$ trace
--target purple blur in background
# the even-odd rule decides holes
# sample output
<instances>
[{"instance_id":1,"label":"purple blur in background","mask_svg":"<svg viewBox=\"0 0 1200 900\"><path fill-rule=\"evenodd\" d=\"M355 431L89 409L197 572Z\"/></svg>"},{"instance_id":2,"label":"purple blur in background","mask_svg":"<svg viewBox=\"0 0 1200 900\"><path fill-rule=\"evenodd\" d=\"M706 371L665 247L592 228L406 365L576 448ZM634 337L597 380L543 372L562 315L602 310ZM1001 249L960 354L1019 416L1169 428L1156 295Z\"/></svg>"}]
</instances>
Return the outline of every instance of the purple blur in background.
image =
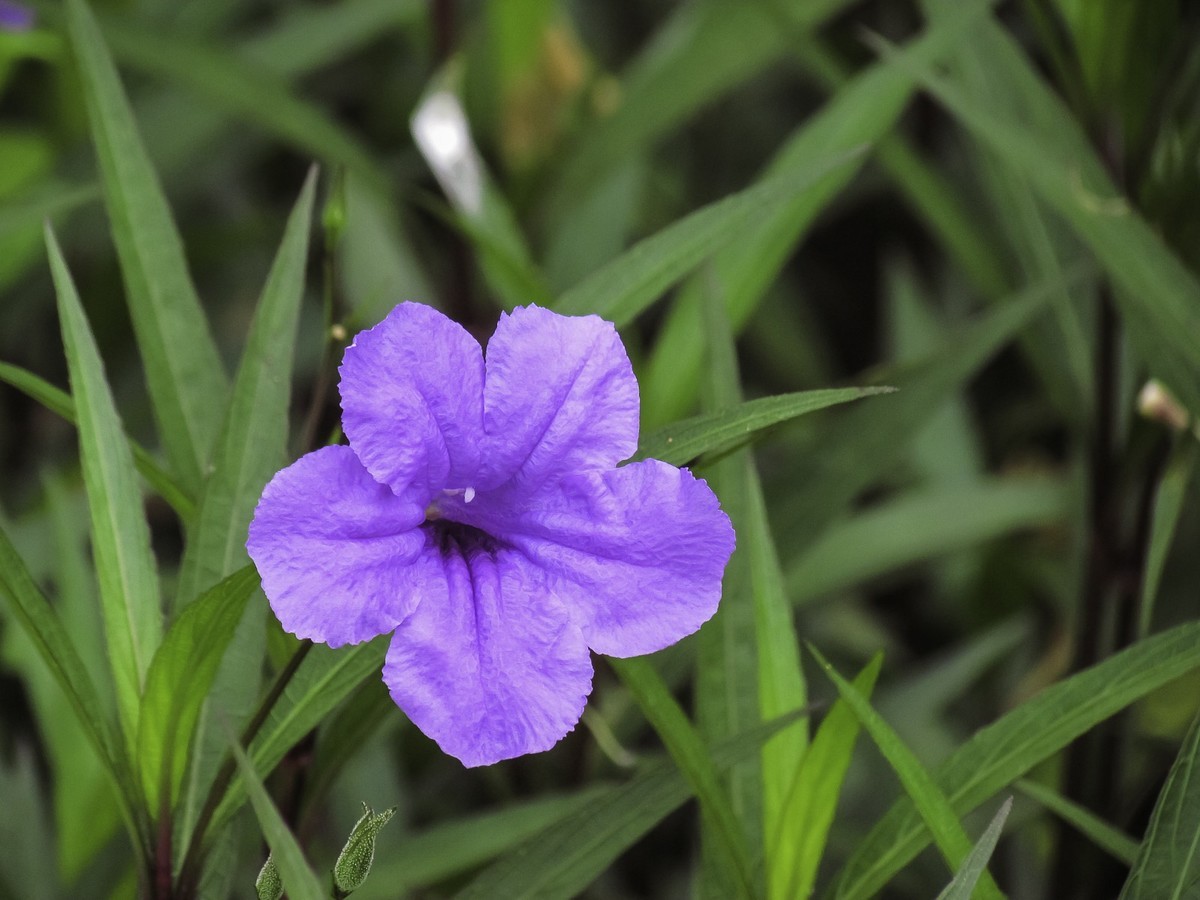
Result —
<instances>
[{"instance_id":1,"label":"purple blur in background","mask_svg":"<svg viewBox=\"0 0 1200 900\"><path fill-rule=\"evenodd\" d=\"M33 26L35 21L34 12L24 5L8 0L0 0L0 31L19 32L29 31Z\"/></svg>"}]
</instances>

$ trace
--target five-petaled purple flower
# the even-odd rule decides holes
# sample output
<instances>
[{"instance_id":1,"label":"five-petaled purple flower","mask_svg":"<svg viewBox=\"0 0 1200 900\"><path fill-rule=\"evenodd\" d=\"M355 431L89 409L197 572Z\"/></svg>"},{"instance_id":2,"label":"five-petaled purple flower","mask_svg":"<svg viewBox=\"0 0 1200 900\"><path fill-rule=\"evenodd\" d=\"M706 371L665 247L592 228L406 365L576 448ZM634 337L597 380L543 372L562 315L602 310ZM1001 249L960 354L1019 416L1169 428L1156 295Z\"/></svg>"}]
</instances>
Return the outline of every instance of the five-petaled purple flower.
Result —
<instances>
[{"instance_id":1,"label":"five-petaled purple flower","mask_svg":"<svg viewBox=\"0 0 1200 900\"><path fill-rule=\"evenodd\" d=\"M274 611L286 630L335 647L394 631L382 674L394 700L421 730L470 767L551 748L579 722L593 676L589 650L620 657L654 652L697 630L717 609L723 571L734 547L734 531L710 488L687 471L653 459L617 466L637 449L640 393L615 327L596 316L566 317L532 305L502 317L485 353L467 331L430 307L405 302L348 347L339 373L344 427L350 445L320 448L277 474L264 490L250 528L248 547Z\"/></svg>"}]
</instances>

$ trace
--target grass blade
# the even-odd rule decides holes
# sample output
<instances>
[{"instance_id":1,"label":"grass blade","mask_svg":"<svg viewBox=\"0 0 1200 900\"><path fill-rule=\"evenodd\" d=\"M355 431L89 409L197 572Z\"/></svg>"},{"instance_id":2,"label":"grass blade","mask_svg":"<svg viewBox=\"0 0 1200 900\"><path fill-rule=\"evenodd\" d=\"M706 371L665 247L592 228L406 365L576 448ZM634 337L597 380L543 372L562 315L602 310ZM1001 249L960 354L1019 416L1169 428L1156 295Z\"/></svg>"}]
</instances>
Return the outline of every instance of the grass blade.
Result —
<instances>
[{"instance_id":1,"label":"grass blade","mask_svg":"<svg viewBox=\"0 0 1200 900\"><path fill-rule=\"evenodd\" d=\"M939 894L938 900L971 900L981 876L986 876L986 866L994 851L1004 824L1012 808L1012 798L1008 797L1004 802L946 889Z\"/></svg>"},{"instance_id":2,"label":"grass blade","mask_svg":"<svg viewBox=\"0 0 1200 900\"><path fill-rule=\"evenodd\" d=\"M844 700L837 700L820 725L786 792L779 827L768 834L767 857L770 867L769 898L806 898L811 896L842 788L860 729L859 722ZM870 697L882 664L882 655L877 654L852 683L864 697Z\"/></svg>"},{"instance_id":3,"label":"grass blade","mask_svg":"<svg viewBox=\"0 0 1200 900\"><path fill-rule=\"evenodd\" d=\"M109 661L114 678L118 710L127 741L131 747L136 739L140 699L147 671L162 637L162 616L159 606L158 580L132 457L106 378L102 363L72 280L52 232L47 228L46 240L57 298L67 362L77 410L82 465L91 516L93 550L100 589Z\"/></svg>"},{"instance_id":4,"label":"grass blade","mask_svg":"<svg viewBox=\"0 0 1200 900\"><path fill-rule=\"evenodd\" d=\"M1120 900L1178 900L1193 895L1200 880L1200 778L1195 777L1196 766L1200 759L1200 717L1196 717L1191 726L1160 795L1130 875L1120 895Z\"/></svg>"},{"instance_id":5,"label":"grass blade","mask_svg":"<svg viewBox=\"0 0 1200 900\"><path fill-rule=\"evenodd\" d=\"M497 897L525 900L537 898L578 896L608 865L690 796L690 783L672 763L653 764L621 786L609 789L584 809L571 814L519 846L485 870L457 895L455 900L490 900ZM715 745L710 752L713 765L720 771L754 755L765 741L780 729L796 721L797 714L756 727Z\"/></svg>"},{"instance_id":6,"label":"grass blade","mask_svg":"<svg viewBox=\"0 0 1200 900\"><path fill-rule=\"evenodd\" d=\"M718 779L715 767L693 726L660 677L645 658L612 659L608 662L637 701L643 712L660 736L675 762L688 780L700 803L702 813L708 820L713 833L720 836L720 844L731 872L729 876L738 888L740 896L751 898L757 895L744 833Z\"/></svg>"},{"instance_id":7,"label":"grass blade","mask_svg":"<svg viewBox=\"0 0 1200 900\"><path fill-rule=\"evenodd\" d=\"M1139 634L1144 637L1150 632L1157 593L1168 554L1171 547L1200 453L1200 446L1189 433L1180 436L1170 456L1156 492L1149 540L1140 595Z\"/></svg>"},{"instance_id":8,"label":"grass blade","mask_svg":"<svg viewBox=\"0 0 1200 900\"><path fill-rule=\"evenodd\" d=\"M16 366L0 362L0 380L21 391L44 407L72 424L77 424L75 404L71 395L34 374ZM195 510L195 504L170 473L166 472L148 451L132 438L126 436L136 468L150 487L169 504L184 521L189 521Z\"/></svg>"},{"instance_id":9,"label":"grass blade","mask_svg":"<svg viewBox=\"0 0 1200 900\"><path fill-rule=\"evenodd\" d=\"M849 167L863 156L863 147L847 151L824 154L805 167L766 178L738 193L702 208L640 242L562 295L555 305L555 310L566 315L597 314L621 326L627 323L658 299L672 285L753 223L777 213L831 174Z\"/></svg>"},{"instance_id":10,"label":"grass blade","mask_svg":"<svg viewBox=\"0 0 1200 900\"><path fill-rule=\"evenodd\" d=\"M212 466L201 495L197 519L189 534L179 581L177 602L184 605L217 580L224 577L246 561L245 540L253 509L264 486L285 460L293 355L308 252L308 239L316 181L316 170L310 173L288 221L286 230L259 301L212 460Z\"/></svg>"},{"instance_id":11,"label":"grass blade","mask_svg":"<svg viewBox=\"0 0 1200 900\"><path fill-rule=\"evenodd\" d=\"M1159 687L1200 667L1200 623L1187 623L1137 643L1094 666L1052 686L975 734L934 771L935 780L958 814L965 814L1099 723ZM928 843L929 836L911 802L904 798L893 807L858 846L840 875L834 894L841 900L870 898Z\"/></svg>"},{"instance_id":12,"label":"grass blade","mask_svg":"<svg viewBox=\"0 0 1200 900\"><path fill-rule=\"evenodd\" d=\"M111 724L102 714L104 707L82 659L48 601L32 577L5 530L0 526L0 590L10 599L9 607L17 623L22 627L66 697L84 733L112 782L122 815L143 856L148 852L147 822L137 814L136 790L121 743Z\"/></svg>"},{"instance_id":13,"label":"grass blade","mask_svg":"<svg viewBox=\"0 0 1200 900\"><path fill-rule=\"evenodd\" d=\"M811 412L874 395L890 393L895 389L884 387L853 387L797 392L756 399L725 409L698 415L659 429L642 439L635 459L655 458L677 465L688 465L703 454L720 454L751 440L762 430Z\"/></svg>"},{"instance_id":14,"label":"grass blade","mask_svg":"<svg viewBox=\"0 0 1200 900\"><path fill-rule=\"evenodd\" d=\"M231 741L230 748L235 758L251 803L288 895L293 900L328 900L328 894L321 880L308 864L296 839L274 805L255 769L245 752L236 741Z\"/></svg>"},{"instance_id":15,"label":"grass blade","mask_svg":"<svg viewBox=\"0 0 1200 900\"><path fill-rule=\"evenodd\" d=\"M173 806L184 775L192 735L203 704L225 651L241 618L246 604L258 584L257 574L252 566L247 566L212 588L185 609L167 632L151 664L142 701L137 744L138 767L149 809L165 815Z\"/></svg>"},{"instance_id":16,"label":"grass blade","mask_svg":"<svg viewBox=\"0 0 1200 900\"><path fill-rule=\"evenodd\" d=\"M147 382L162 442L173 470L187 491L197 491L215 437L227 391L227 380L188 271L179 235L157 178L141 140L115 68L93 16L83 0L71 0L67 5L67 22L73 50L80 69L83 90L101 171L106 203L127 292L130 312L146 371Z\"/></svg>"},{"instance_id":17,"label":"grass blade","mask_svg":"<svg viewBox=\"0 0 1200 900\"><path fill-rule=\"evenodd\" d=\"M1027 779L1022 779L1015 783L1018 790L1071 825L1115 859L1131 867L1138 853L1138 843L1127 835L1090 811L1040 783Z\"/></svg>"},{"instance_id":18,"label":"grass blade","mask_svg":"<svg viewBox=\"0 0 1200 900\"><path fill-rule=\"evenodd\" d=\"M874 710L858 690L839 675L817 650L810 646L811 651L863 727L867 731L898 777L942 855L954 873L962 868L972 850L972 846L950 802L932 777L886 722ZM1003 896L986 870L981 876L983 897L999 898Z\"/></svg>"}]
</instances>

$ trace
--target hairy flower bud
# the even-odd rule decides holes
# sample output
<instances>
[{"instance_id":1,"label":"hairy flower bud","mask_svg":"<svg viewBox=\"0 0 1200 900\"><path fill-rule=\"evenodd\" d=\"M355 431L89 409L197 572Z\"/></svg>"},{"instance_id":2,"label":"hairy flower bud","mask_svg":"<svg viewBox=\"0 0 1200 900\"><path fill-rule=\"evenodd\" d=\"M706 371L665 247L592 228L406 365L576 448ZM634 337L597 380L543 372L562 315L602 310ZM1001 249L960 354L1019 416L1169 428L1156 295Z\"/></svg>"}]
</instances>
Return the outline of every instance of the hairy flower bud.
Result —
<instances>
[{"instance_id":1,"label":"hairy flower bud","mask_svg":"<svg viewBox=\"0 0 1200 900\"><path fill-rule=\"evenodd\" d=\"M256 878L255 887L258 900L281 900L284 890L281 878L274 861L273 856L269 855Z\"/></svg>"},{"instance_id":2,"label":"hairy flower bud","mask_svg":"<svg viewBox=\"0 0 1200 900\"><path fill-rule=\"evenodd\" d=\"M370 871L374 859L376 838L380 830L392 817L396 810L395 806L377 814L364 803L364 813L355 825L334 866L334 882L338 897L345 897L362 885Z\"/></svg>"}]
</instances>

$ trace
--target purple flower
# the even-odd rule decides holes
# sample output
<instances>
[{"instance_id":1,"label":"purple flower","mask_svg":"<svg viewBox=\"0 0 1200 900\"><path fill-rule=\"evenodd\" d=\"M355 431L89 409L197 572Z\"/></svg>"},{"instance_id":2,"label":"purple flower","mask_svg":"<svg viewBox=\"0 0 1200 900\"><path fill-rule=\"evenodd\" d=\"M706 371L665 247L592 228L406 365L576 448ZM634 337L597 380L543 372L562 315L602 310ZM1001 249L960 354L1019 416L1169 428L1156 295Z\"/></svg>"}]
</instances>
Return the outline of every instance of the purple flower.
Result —
<instances>
[{"instance_id":1,"label":"purple flower","mask_svg":"<svg viewBox=\"0 0 1200 900\"><path fill-rule=\"evenodd\" d=\"M709 487L689 472L653 459L617 467L636 450L640 393L615 327L595 316L568 318L531 305L502 317L486 351L462 328L430 307L405 302L348 347L340 370L343 425L351 446L330 446L308 454L272 478L257 507L247 544L274 612L288 631L335 647L394 631L382 674L394 700L419 728L469 767L551 748L579 722L593 676L589 650L620 657L654 652L697 630L717 610L722 574L734 546L734 531Z\"/></svg>"},{"instance_id":2,"label":"purple flower","mask_svg":"<svg viewBox=\"0 0 1200 900\"><path fill-rule=\"evenodd\" d=\"M0 31L21 32L30 30L34 23L34 14L32 10L22 4L8 0L0 0Z\"/></svg>"}]
</instances>

